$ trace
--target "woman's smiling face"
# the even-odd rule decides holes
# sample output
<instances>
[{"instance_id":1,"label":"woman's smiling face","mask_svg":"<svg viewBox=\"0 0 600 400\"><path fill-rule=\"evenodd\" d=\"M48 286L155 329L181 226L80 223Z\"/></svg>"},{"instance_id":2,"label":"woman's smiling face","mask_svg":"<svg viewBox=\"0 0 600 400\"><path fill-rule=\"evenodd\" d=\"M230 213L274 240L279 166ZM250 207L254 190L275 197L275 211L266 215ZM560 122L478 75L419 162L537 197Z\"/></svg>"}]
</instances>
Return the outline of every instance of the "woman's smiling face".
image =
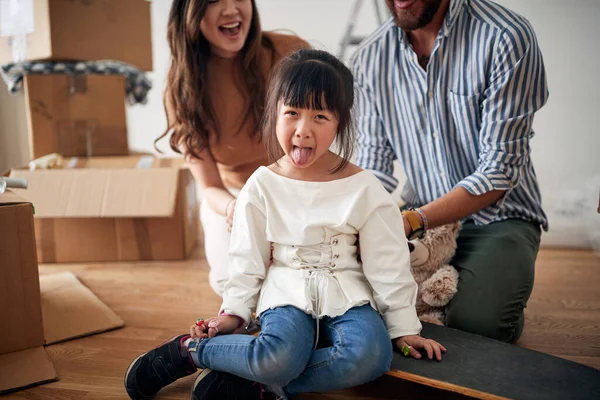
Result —
<instances>
[{"instance_id":1,"label":"woman's smiling face","mask_svg":"<svg viewBox=\"0 0 600 400\"><path fill-rule=\"evenodd\" d=\"M244 46L249 32L253 14L252 0L209 0L204 16L201 21L200 26L201 32L210 44L211 53L224 58L230 58L235 57Z\"/></svg>"}]
</instances>

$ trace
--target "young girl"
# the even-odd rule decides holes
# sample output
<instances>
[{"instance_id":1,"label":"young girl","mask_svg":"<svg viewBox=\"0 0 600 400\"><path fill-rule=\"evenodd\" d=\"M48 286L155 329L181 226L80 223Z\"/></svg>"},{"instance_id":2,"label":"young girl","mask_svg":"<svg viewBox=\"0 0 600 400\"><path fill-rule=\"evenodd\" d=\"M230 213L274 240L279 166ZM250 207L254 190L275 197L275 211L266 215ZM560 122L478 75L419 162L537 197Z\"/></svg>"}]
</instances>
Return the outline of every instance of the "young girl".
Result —
<instances>
[{"instance_id":1,"label":"young girl","mask_svg":"<svg viewBox=\"0 0 600 400\"><path fill-rule=\"evenodd\" d=\"M230 249L230 279L225 287L222 306L218 317L192 325L189 335L182 335L141 356L130 365L125 378L126 389L132 398L147 398L169 383L202 367L192 391L192 399L261 399L264 391L285 397L304 392L321 392L359 385L377 378L390 368L393 353L391 338L398 347L406 346L414 358L421 358L420 348L440 361L444 346L419 336L421 328L415 309L417 286L410 272L408 246L403 230L402 216L395 202L373 175L349 163L353 140L351 113L353 102L353 79L351 73L339 60L324 51L302 50L283 60L277 71L269 93L263 129L265 144L278 161L268 167L260 167L248 180L237 200ZM255 310L262 330L258 336L230 334L235 330L250 323ZM328 342L325 347L315 348L320 336ZM335 140L341 156L329 150Z\"/></svg>"},{"instance_id":2,"label":"young girl","mask_svg":"<svg viewBox=\"0 0 600 400\"><path fill-rule=\"evenodd\" d=\"M308 45L305 41L295 36L262 31L255 0L173 0L169 16L167 33L171 54L171 62L165 94L165 102L168 119L168 130L161 138L172 132L170 143L174 150L184 154L191 171L202 190L201 219L204 232L205 252L210 269L209 281L214 291L221 296L227 278L228 262L227 253L230 237L229 228L233 215L236 195L249 177L259 166L268 164L268 158L260 138L258 125L262 117L267 81L272 68L280 58Z\"/></svg>"}]
</instances>

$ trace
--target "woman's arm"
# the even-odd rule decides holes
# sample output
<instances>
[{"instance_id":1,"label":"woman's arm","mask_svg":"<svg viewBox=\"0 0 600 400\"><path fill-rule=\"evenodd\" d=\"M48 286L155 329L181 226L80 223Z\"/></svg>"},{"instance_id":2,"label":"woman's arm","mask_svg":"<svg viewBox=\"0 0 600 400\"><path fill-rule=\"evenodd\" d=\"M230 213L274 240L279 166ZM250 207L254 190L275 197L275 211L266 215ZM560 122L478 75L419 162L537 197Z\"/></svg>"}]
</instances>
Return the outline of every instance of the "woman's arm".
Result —
<instances>
[{"instance_id":1,"label":"woman's arm","mask_svg":"<svg viewBox=\"0 0 600 400\"><path fill-rule=\"evenodd\" d=\"M198 154L201 158L197 158L190 155L185 145L181 144L178 149L183 154L190 171L203 192L205 199L213 210L219 214L228 217L233 213L235 197L231 195L224 185L215 161L213 156L208 148L203 150ZM172 127L172 121L176 120L175 112L170 100L169 94L167 90L164 97L166 112L169 126Z\"/></svg>"},{"instance_id":2,"label":"woman's arm","mask_svg":"<svg viewBox=\"0 0 600 400\"><path fill-rule=\"evenodd\" d=\"M233 213L235 197L231 195L224 185L215 161L209 149L205 149L199 153L201 159L192 157L186 152L183 153L191 173L203 191L205 199L213 210L219 214L224 216L228 216Z\"/></svg>"}]
</instances>

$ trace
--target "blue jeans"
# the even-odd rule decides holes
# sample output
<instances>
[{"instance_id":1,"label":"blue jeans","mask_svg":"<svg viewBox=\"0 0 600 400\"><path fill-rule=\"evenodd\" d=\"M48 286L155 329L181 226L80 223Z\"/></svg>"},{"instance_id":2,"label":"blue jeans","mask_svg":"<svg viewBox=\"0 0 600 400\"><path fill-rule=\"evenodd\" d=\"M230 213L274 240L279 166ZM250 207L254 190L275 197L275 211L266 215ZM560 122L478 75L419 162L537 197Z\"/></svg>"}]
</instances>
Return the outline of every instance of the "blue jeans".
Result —
<instances>
[{"instance_id":1,"label":"blue jeans","mask_svg":"<svg viewBox=\"0 0 600 400\"><path fill-rule=\"evenodd\" d=\"M349 309L344 315L332 318L324 317L321 322L319 335L326 337L331 346L315 350L316 321L308 314L292 306L277 307L261 313L261 331L258 336L229 334L190 343L192 357L199 367L226 372L267 385L278 395L287 396L307 392L320 392L356 386L373 380L388 371L391 365L393 351L391 341L382 318L369 304Z\"/></svg>"}]
</instances>

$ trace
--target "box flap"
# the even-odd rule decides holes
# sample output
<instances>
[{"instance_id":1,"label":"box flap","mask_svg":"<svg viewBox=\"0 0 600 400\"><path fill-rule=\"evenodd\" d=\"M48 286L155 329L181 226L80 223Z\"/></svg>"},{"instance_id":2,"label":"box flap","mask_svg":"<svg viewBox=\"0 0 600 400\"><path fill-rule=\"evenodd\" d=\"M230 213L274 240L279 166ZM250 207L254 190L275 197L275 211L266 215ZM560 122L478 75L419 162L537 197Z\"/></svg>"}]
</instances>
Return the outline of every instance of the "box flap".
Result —
<instances>
[{"instance_id":1,"label":"box flap","mask_svg":"<svg viewBox=\"0 0 600 400\"><path fill-rule=\"evenodd\" d=\"M17 195L10 190L6 190L3 194L0 194L0 206L11 205L17 204L28 203L28 201Z\"/></svg>"},{"instance_id":2,"label":"box flap","mask_svg":"<svg viewBox=\"0 0 600 400\"><path fill-rule=\"evenodd\" d=\"M49 382L58 380L58 375L55 370L52 363L43 347L37 347L26 350L0 355L0 394L14 391Z\"/></svg>"},{"instance_id":3,"label":"box flap","mask_svg":"<svg viewBox=\"0 0 600 400\"><path fill-rule=\"evenodd\" d=\"M58 217L166 217L174 214L179 168L117 169L83 169L44 170L36 171L13 170L10 176L28 179L28 190L14 190L20 195L35 206L37 217L53 218Z\"/></svg>"},{"instance_id":4,"label":"box flap","mask_svg":"<svg viewBox=\"0 0 600 400\"><path fill-rule=\"evenodd\" d=\"M138 155L120 156L92 157L68 157L63 159L62 164L62 168L69 169L79 169L84 168L88 169L99 168L175 168L184 166L184 158L160 158L147 154L136 154Z\"/></svg>"},{"instance_id":5,"label":"box flap","mask_svg":"<svg viewBox=\"0 0 600 400\"><path fill-rule=\"evenodd\" d=\"M72 272L63 272L40 276L41 303L46 344L51 344L67 340L98 333L124 326L124 322L90 290L81 283Z\"/></svg>"}]
</instances>

